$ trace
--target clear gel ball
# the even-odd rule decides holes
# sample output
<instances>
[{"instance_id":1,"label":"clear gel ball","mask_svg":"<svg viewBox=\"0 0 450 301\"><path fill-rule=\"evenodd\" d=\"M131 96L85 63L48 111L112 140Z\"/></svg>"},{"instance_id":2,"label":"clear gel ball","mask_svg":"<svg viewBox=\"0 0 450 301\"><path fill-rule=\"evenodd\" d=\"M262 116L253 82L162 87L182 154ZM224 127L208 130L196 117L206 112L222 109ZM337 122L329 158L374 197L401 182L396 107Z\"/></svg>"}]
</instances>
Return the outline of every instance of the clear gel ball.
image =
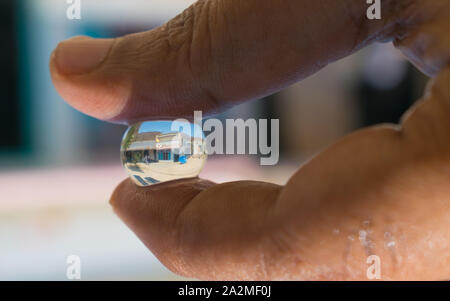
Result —
<instances>
[{"instance_id":1,"label":"clear gel ball","mask_svg":"<svg viewBox=\"0 0 450 301\"><path fill-rule=\"evenodd\" d=\"M147 121L135 124L128 128L124 135L121 145L121 159L123 165L133 182L140 186L147 186L163 182L185 178L190 178L198 176L204 165L207 157L206 150L206 142L204 134L200 126L186 122L174 121Z\"/></svg>"}]
</instances>

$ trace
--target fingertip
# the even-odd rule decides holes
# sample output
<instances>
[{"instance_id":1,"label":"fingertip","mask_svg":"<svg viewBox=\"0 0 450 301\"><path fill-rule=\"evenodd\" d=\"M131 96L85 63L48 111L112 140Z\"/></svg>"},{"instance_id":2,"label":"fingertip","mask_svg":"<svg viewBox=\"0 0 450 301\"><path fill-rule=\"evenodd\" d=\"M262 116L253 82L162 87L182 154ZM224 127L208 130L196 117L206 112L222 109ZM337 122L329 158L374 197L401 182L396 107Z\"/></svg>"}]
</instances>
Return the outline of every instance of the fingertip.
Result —
<instances>
[{"instance_id":1,"label":"fingertip","mask_svg":"<svg viewBox=\"0 0 450 301\"><path fill-rule=\"evenodd\" d=\"M109 200L109 203L114 210L114 211L124 205L123 204L131 203L130 197L131 198L136 194L134 194L132 189L137 188L132 182L130 179L125 179L115 188Z\"/></svg>"},{"instance_id":2,"label":"fingertip","mask_svg":"<svg viewBox=\"0 0 450 301\"><path fill-rule=\"evenodd\" d=\"M168 219L175 219L180 210L199 193L215 184L210 181L197 178L184 179L167 182L162 183L146 187L137 187L130 179L126 179L117 186L111 196L109 202L115 212L123 219L133 219L133 222L141 218L143 222L147 222L148 216L157 217L164 216Z\"/></svg>"},{"instance_id":3,"label":"fingertip","mask_svg":"<svg viewBox=\"0 0 450 301\"><path fill-rule=\"evenodd\" d=\"M114 39L95 39L83 36L79 36L60 42L57 46L53 54L53 60L56 67L57 67L58 73L68 75L85 74L96 69L106 59L116 40Z\"/></svg>"},{"instance_id":4,"label":"fingertip","mask_svg":"<svg viewBox=\"0 0 450 301\"><path fill-rule=\"evenodd\" d=\"M112 70L104 70L103 66L110 50L105 51L110 43L112 48L115 40L109 39L98 40L85 37L76 37L69 40L61 42L51 53L49 63L50 75L55 88L61 97L70 105L79 111L92 117L103 120L113 120L121 113L128 102L131 89L131 85L127 78L119 75L123 73ZM80 46L73 46L74 42L76 44L83 44ZM94 46L85 46L92 42ZM81 57L89 57L89 59L81 59ZM82 48L77 50L76 47ZM97 54L91 54L97 52Z\"/></svg>"},{"instance_id":5,"label":"fingertip","mask_svg":"<svg viewBox=\"0 0 450 301\"><path fill-rule=\"evenodd\" d=\"M115 212L119 217L159 259L164 265L175 273L186 276L188 275L180 257L177 252L178 238L178 226L177 222L178 217L182 211L194 197L215 183L197 178L193 178L162 183L146 187L138 187L129 179L124 180L118 185L112 194L109 202Z\"/></svg>"}]
</instances>

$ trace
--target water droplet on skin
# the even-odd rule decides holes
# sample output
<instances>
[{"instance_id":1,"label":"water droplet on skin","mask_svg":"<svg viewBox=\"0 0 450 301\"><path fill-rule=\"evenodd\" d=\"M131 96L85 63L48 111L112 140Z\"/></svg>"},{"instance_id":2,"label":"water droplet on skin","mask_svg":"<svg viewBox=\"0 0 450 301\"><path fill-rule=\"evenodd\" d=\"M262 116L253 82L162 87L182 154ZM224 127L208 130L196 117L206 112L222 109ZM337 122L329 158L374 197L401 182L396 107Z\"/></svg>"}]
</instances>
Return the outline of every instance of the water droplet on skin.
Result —
<instances>
[{"instance_id":1,"label":"water droplet on skin","mask_svg":"<svg viewBox=\"0 0 450 301\"><path fill-rule=\"evenodd\" d=\"M370 222L371 221L367 220L363 222L363 227L367 228L368 227L370 226Z\"/></svg>"},{"instance_id":2,"label":"water droplet on skin","mask_svg":"<svg viewBox=\"0 0 450 301\"><path fill-rule=\"evenodd\" d=\"M386 245L388 248L392 248L395 247L395 242L393 241L389 241Z\"/></svg>"},{"instance_id":3,"label":"water droplet on skin","mask_svg":"<svg viewBox=\"0 0 450 301\"><path fill-rule=\"evenodd\" d=\"M133 182L139 186L147 186L159 183L180 179L197 177L201 171L207 159L206 148L206 140L203 132L200 126L186 122L158 121L148 121L135 124L129 127L123 137L120 150L122 163L125 169Z\"/></svg>"},{"instance_id":4,"label":"water droplet on skin","mask_svg":"<svg viewBox=\"0 0 450 301\"><path fill-rule=\"evenodd\" d=\"M361 239L365 239L367 236L367 232L363 230L360 230L359 233L359 238Z\"/></svg>"},{"instance_id":5,"label":"water droplet on skin","mask_svg":"<svg viewBox=\"0 0 450 301\"><path fill-rule=\"evenodd\" d=\"M366 247L374 247L374 245L373 243L368 236L368 235L367 231L363 230L360 230L359 233L359 237L358 237L361 244Z\"/></svg>"}]
</instances>

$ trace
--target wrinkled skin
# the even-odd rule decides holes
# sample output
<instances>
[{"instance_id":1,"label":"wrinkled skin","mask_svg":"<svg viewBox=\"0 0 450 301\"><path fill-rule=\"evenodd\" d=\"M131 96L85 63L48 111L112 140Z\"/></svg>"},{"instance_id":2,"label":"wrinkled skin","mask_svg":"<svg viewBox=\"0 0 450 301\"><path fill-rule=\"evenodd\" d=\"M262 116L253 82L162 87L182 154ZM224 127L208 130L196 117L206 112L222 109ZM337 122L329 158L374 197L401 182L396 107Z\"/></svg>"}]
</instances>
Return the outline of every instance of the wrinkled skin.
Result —
<instances>
[{"instance_id":1,"label":"wrinkled skin","mask_svg":"<svg viewBox=\"0 0 450 301\"><path fill-rule=\"evenodd\" d=\"M216 112L238 103L277 91L312 74L324 66L376 41L392 41L419 68L434 79L422 100L404 116L401 125L383 125L362 130L343 138L300 168L284 186L248 181L217 184L201 179L180 180L147 188L138 188L128 180L121 183L111 197L111 204L118 215L168 268L181 275L203 279L252 279L367 280L367 257L373 254L380 257L382 280L437 280L450 278L450 112L450 70L448 66L450 50L450 2L446 0L409 0L383 1L383 20L369 22L365 17L366 1L304 0L227 0L206 0L198 2L167 24L154 30L108 41L112 45L105 58L89 69L70 64L71 57L89 54L95 40L79 38L61 43L54 52L50 65L55 86L63 98L80 111L95 117L114 122L129 122L166 117L191 117L194 110Z\"/></svg>"}]
</instances>

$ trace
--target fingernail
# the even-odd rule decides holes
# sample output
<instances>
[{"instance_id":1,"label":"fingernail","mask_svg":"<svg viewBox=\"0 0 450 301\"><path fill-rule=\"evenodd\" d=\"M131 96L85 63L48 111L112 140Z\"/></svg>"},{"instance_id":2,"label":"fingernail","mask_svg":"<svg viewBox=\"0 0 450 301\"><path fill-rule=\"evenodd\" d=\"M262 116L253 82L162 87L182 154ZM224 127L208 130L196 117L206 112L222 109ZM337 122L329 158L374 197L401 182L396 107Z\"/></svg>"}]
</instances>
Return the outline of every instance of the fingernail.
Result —
<instances>
[{"instance_id":1,"label":"fingernail","mask_svg":"<svg viewBox=\"0 0 450 301\"><path fill-rule=\"evenodd\" d=\"M114 39L96 39L85 37L77 37L61 42L56 49L54 53L54 58L59 73L64 74L77 75L86 73L92 71L102 63L106 57L113 44Z\"/></svg>"}]
</instances>

